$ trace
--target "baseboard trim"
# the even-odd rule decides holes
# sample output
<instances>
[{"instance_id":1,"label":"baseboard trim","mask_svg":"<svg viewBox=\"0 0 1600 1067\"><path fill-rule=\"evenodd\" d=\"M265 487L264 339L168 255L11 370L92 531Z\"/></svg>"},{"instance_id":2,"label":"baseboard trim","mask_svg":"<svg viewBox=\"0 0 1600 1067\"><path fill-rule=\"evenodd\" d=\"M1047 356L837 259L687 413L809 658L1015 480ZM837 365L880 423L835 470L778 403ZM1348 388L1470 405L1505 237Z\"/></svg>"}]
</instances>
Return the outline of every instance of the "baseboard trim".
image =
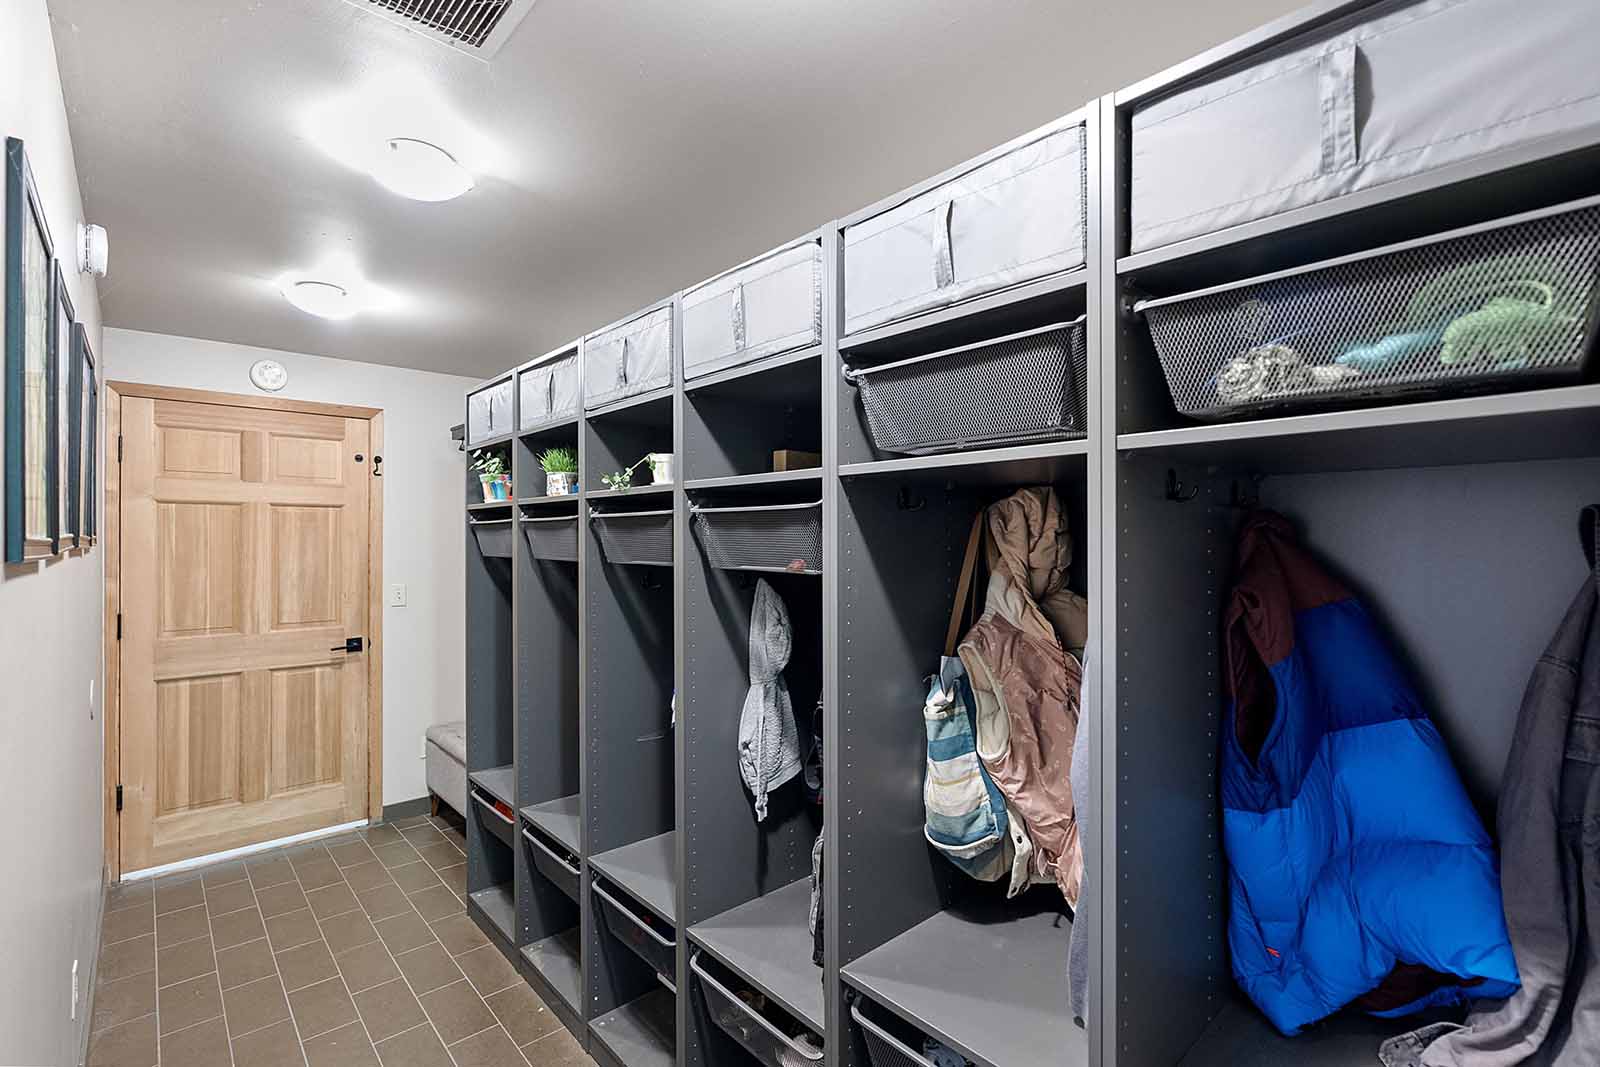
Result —
<instances>
[{"instance_id":1,"label":"baseboard trim","mask_svg":"<svg viewBox=\"0 0 1600 1067\"><path fill-rule=\"evenodd\" d=\"M428 815L431 810L431 801L428 794L415 799L384 805L381 817L383 822L390 822L419 815Z\"/></svg>"}]
</instances>

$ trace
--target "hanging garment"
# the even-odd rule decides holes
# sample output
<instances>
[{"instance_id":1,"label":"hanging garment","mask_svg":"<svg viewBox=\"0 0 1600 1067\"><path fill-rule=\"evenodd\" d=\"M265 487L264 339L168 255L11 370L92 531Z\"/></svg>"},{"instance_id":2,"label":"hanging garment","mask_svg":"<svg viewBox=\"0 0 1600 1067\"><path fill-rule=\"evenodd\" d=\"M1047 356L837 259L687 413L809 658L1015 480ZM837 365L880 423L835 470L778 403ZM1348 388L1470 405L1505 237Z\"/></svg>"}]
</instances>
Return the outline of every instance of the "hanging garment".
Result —
<instances>
[{"instance_id":1,"label":"hanging garment","mask_svg":"<svg viewBox=\"0 0 1600 1067\"><path fill-rule=\"evenodd\" d=\"M958 650L976 698L977 753L1013 812L1020 814L1033 847L1032 874L1057 883L1070 907L1076 905L1082 866L1070 784L1070 759L1078 721L1081 668L1076 658L1064 648L1055 619L1061 618L1060 628L1088 631L1082 600L1065 589L1072 544L1053 488L1022 489L986 510L991 575L984 613L961 642Z\"/></svg>"},{"instance_id":2,"label":"hanging garment","mask_svg":"<svg viewBox=\"0 0 1600 1067\"><path fill-rule=\"evenodd\" d=\"M954 654L972 592L984 521L982 513L974 519L960 571L939 672L928 679L929 688L922 711L928 747L924 787L925 840L960 869L979 881L1000 881L1012 871L1014 854L1005 800L978 758L973 693L961 661ZM1019 884L1014 885L1013 893L1027 886L1030 874L1024 863Z\"/></svg>"},{"instance_id":3,"label":"hanging garment","mask_svg":"<svg viewBox=\"0 0 1600 1067\"><path fill-rule=\"evenodd\" d=\"M1093 870L1085 858L1078 899L1074 913L1068 951L1068 973L1069 1003L1075 1022L1081 1027L1086 1026L1091 924L1094 920ZM1090 766L1090 731L1080 718L1080 726L1075 736L1070 771L1075 817L1086 858L1088 853L1087 834L1091 832L1093 820L1093 800L1090 785L1092 778ZM1087 709L1097 709L1096 666L1092 656L1083 660L1082 706Z\"/></svg>"},{"instance_id":4,"label":"hanging garment","mask_svg":"<svg viewBox=\"0 0 1600 1067\"><path fill-rule=\"evenodd\" d=\"M1463 1028L1425 1044L1428 1034L1405 1035L1385 1045L1381 1056L1390 1067L1592 1067L1600 1062L1600 772L1600 571L1595 542L1600 538L1600 505L1583 509L1580 531L1591 571L1535 668L1525 691L1502 784L1497 813L1502 852L1504 908L1523 986L1506 1001L1480 1003Z\"/></svg>"},{"instance_id":5,"label":"hanging garment","mask_svg":"<svg viewBox=\"0 0 1600 1067\"><path fill-rule=\"evenodd\" d=\"M812 847L808 924L813 943L812 963L819 968L824 965L824 883L823 860L824 836L820 831Z\"/></svg>"},{"instance_id":6,"label":"hanging garment","mask_svg":"<svg viewBox=\"0 0 1600 1067\"><path fill-rule=\"evenodd\" d=\"M1260 510L1247 518L1239 538L1236 582L1225 616L1225 653L1230 712L1221 758L1224 843L1230 869L1229 941L1236 980L1279 1030L1290 1035L1352 1002L1377 1015L1398 1015L1479 996L1508 997L1517 987L1517 971L1503 921L1494 852L1432 724L1362 606L1299 546L1286 519Z\"/></svg>"},{"instance_id":7,"label":"hanging garment","mask_svg":"<svg viewBox=\"0 0 1600 1067\"><path fill-rule=\"evenodd\" d=\"M792 649L792 632L787 610L781 598L765 579L757 579L752 607L749 641L749 669L751 685L744 702L739 728L738 747L740 774L753 796L756 821L766 819L769 792L801 773L802 756L789 693L781 672L788 663Z\"/></svg>"}]
</instances>

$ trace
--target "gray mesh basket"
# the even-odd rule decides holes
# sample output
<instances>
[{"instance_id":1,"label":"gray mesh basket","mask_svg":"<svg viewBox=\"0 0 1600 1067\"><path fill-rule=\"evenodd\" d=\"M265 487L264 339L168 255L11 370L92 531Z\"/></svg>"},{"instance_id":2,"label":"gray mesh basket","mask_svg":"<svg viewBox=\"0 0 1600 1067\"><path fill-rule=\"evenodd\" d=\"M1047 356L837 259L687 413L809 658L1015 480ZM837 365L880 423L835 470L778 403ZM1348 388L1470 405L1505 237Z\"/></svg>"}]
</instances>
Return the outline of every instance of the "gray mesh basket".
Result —
<instances>
[{"instance_id":1,"label":"gray mesh basket","mask_svg":"<svg viewBox=\"0 0 1600 1067\"><path fill-rule=\"evenodd\" d=\"M1600 264L1600 197L1176 297L1136 304L1148 323L1176 408L1184 414L1213 420L1269 409L1453 391L1478 391L1581 379L1592 351Z\"/></svg>"},{"instance_id":2,"label":"gray mesh basket","mask_svg":"<svg viewBox=\"0 0 1600 1067\"><path fill-rule=\"evenodd\" d=\"M509 558L512 554L512 528L510 519L497 519L489 520L471 519L469 523L482 555L488 557Z\"/></svg>"},{"instance_id":3,"label":"gray mesh basket","mask_svg":"<svg viewBox=\"0 0 1600 1067\"><path fill-rule=\"evenodd\" d=\"M719 569L819 575L822 571L822 506L820 501L813 503L712 508L692 506L695 529L711 565Z\"/></svg>"},{"instance_id":4,"label":"gray mesh basket","mask_svg":"<svg viewBox=\"0 0 1600 1067\"><path fill-rule=\"evenodd\" d=\"M676 940L657 930L653 919L643 917L612 893L606 883L594 882L590 888L601 903L601 918L607 932L650 966L670 988L676 991Z\"/></svg>"},{"instance_id":5,"label":"gray mesh basket","mask_svg":"<svg viewBox=\"0 0 1600 1067\"><path fill-rule=\"evenodd\" d=\"M886 452L916 454L1034 441L1072 439L1086 437L1086 319L1082 318L940 352L876 366L845 367L845 378L857 387L875 447Z\"/></svg>"},{"instance_id":6,"label":"gray mesh basket","mask_svg":"<svg viewBox=\"0 0 1600 1067\"><path fill-rule=\"evenodd\" d=\"M746 989L744 997L711 974L702 962L702 955L697 951L690 959L690 969L697 978L707 1012L713 1022L764 1067L801 1067L824 1062L824 1051L813 1035L808 1041L805 1036L809 1032L796 1025L787 1026L788 1033L750 1003L765 1001Z\"/></svg>"},{"instance_id":7,"label":"gray mesh basket","mask_svg":"<svg viewBox=\"0 0 1600 1067\"><path fill-rule=\"evenodd\" d=\"M607 562L614 564L673 566L673 510L591 513L591 522L597 531L603 554Z\"/></svg>"},{"instance_id":8,"label":"gray mesh basket","mask_svg":"<svg viewBox=\"0 0 1600 1067\"><path fill-rule=\"evenodd\" d=\"M549 517L534 517L524 516L521 521L524 535L532 558L554 561L576 562L578 558L577 518L574 514Z\"/></svg>"},{"instance_id":9,"label":"gray mesh basket","mask_svg":"<svg viewBox=\"0 0 1600 1067\"><path fill-rule=\"evenodd\" d=\"M860 1001L851 1004L850 1011L865 1040L872 1067L934 1067L933 1062L906 1042L862 1011Z\"/></svg>"}]
</instances>

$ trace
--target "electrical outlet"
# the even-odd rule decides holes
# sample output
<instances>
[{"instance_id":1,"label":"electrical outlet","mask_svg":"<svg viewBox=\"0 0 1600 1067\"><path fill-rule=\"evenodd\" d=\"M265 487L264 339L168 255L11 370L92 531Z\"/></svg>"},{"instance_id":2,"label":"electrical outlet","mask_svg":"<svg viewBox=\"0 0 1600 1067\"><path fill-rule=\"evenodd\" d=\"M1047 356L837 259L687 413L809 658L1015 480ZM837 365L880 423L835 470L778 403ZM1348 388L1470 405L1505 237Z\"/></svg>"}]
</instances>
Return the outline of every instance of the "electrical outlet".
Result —
<instances>
[{"instance_id":1,"label":"electrical outlet","mask_svg":"<svg viewBox=\"0 0 1600 1067\"><path fill-rule=\"evenodd\" d=\"M71 972L71 998L70 1019L75 1021L79 999L79 962L76 958L72 963Z\"/></svg>"},{"instance_id":2,"label":"electrical outlet","mask_svg":"<svg viewBox=\"0 0 1600 1067\"><path fill-rule=\"evenodd\" d=\"M394 583L389 586L388 606L395 607L405 607L407 602L407 592L406 585L402 583Z\"/></svg>"},{"instance_id":3,"label":"electrical outlet","mask_svg":"<svg viewBox=\"0 0 1600 1067\"><path fill-rule=\"evenodd\" d=\"M92 677L89 681L89 690L88 699L89 717L91 721L95 718L95 688L96 680Z\"/></svg>"}]
</instances>

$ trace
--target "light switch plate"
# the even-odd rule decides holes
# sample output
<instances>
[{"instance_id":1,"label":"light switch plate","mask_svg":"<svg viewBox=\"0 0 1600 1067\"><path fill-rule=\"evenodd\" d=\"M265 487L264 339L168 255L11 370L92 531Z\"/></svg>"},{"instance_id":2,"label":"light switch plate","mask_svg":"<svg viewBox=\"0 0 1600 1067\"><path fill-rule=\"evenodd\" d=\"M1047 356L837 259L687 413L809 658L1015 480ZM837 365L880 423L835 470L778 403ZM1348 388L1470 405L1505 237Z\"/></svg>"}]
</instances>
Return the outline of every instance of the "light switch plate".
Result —
<instances>
[{"instance_id":1,"label":"light switch plate","mask_svg":"<svg viewBox=\"0 0 1600 1067\"><path fill-rule=\"evenodd\" d=\"M388 606L395 607L405 607L407 602L407 592L406 585L402 583L394 583L389 586Z\"/></svg>"}]
</instances>

